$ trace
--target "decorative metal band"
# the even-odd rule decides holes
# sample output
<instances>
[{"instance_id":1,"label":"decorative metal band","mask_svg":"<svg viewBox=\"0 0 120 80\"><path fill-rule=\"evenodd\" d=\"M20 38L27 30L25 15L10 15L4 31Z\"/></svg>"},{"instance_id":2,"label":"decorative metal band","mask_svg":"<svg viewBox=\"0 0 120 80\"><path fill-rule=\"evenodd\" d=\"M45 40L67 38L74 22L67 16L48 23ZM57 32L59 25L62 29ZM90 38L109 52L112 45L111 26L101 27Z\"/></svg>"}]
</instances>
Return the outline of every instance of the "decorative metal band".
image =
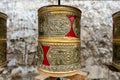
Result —
<instances>
[{"instance_id":1,"label":"decorative metal band","mask_svg":"<svg viewBox=\"0 0 120 80\"><path fill-rule=\"evenodd\" d=\"M80 39L79 38L75 38L63 37L40 37L39 40L41 42L55 42L59 43L57 42L67 43L71 43L74 42L72 43L76 42L80 42Z\"/></svg>"},{"instance_id":2,"label":"decorative metal band","mask_svg":"<svg viewBox=\"0 0 120 80\"><path fill-rule=\"evenodd\" d=\"M0 13L0 18L7 19L7 15L1 12Z\"/></svg>"},{"instance_id":3,"label":"decorative metal band","mask_svg":"<svg viewBox=\"0 0 120 80\"><path fill-rule=\"evenodd\" d=\"M79 70L75 70L66 72L55 72L46 70L39 68L37 69L41 72L40 73L46 74L50 76L57 77L62 77L76 75L74 74L78 73Z\"/></svg>"},{"instance_id":4,"label":"decorative metal band","mask_svg":"<svg viewBox=\"0 0 120 80\"><path fill-rule=\"evenodd\" d=\"M113 39L113 43L120 43L120 38L116 38L118 39Z\"/></svg>"},{"instance_id":5,"label":"decorative metal band","mask_svg":"<svg viewBox=\"0 0 120 80\"><path fill-rule=\"evenodd\" d=\"M0 41L7 41L7 39L0 39Z\"/></svg>"},{"instance_id":6,"label":"decorative metal band","mask_svg":"<svg viewBox=\"0 0 120 80\"><path fill-rule=\"evenodd\" d=\"M49 43L43 42L39 42L43 45L45 45L52 46L50 45L59 46L76 46L74 45L78 46L79 43L75 42L69 43L65 43L57 42Z\"/></svg>"},{"instance_id":7,"label":"decorative metal band","mask_svg":"<svg viewBox=\"0 0 120 80\"><path fill-rule=\"evenodd\" d=\"M80 69L80 63L76 63L74 64L69 65L65 65L53 66L47 66L41 65L39 66L40 68L48 71L56 72L60 73L59 72L65 73L71 71L77 70Z\"/></svg>"},{"instance_id":8,"label":"decorative metal band","mask_svg":"<svg viewBox=\"0 0 120 80\"><path fill-rule=\"evenodd\" d=\"M43 13L42 14L49 12L58 12L62 11L67 12L73 12L77 15L80 16L81 15L81 11L78 9L74 7L70 6L60 5L62 6L52 5L50 6L45 6L39 9L38 12L39 14Z\"/></svg>"},{"instance_id":9,"label":"decorative metal band","mask_svg":"<svg viewBox=\"0 0 120 80\"><path fill-rule=\"evenodd\" d=\"M65 72L52 72L42 69L39 68L38 70L41 72L39 73L46 74L49 76L56 77L62 77L71 76L77 74L79 70L76 70L63 73Z\"/></svg>"},{"instance_id":10,"label":"decorative metal band","mask_svg":"<svg viewBox=\"0 0 120 80\"><path fill-rule=\"evenodd\" d=\"M120 70L120 64L118 64L114 62L111 64L116 68Z\"/></svg>"},{"instance_id":11,"label":"decorative metal band","mask_svg":"<svg viewBox=\"0 0 120 80\"><path fill-rule=\"evenodd\" d=\"M43 64L47 66L52 65L67 65L76 63L80 63L80 45L79 44L73 45L51 45L39 44L39 50L38 48L39 52L39 55L38 55L40 58L40 60L39 60L41 64ZM47 61L47 63L43 63L46 62Z\"/></svg>"},{"instance_id":12,"label":"decorative metal band","mask_svg":"<svg viewBox=\"0 0 120 80\"><path fill-rule=\"evenodd\" d=\"M60 13L62 14L58 13L54 14L50 13L44 13L44 14L39 16L39 36L42 37L72 37L79 38L80 36L80 22L79 24L80 18L76 16L73 12L72 12L68 14Z\"/></svg>"}]
</instances>

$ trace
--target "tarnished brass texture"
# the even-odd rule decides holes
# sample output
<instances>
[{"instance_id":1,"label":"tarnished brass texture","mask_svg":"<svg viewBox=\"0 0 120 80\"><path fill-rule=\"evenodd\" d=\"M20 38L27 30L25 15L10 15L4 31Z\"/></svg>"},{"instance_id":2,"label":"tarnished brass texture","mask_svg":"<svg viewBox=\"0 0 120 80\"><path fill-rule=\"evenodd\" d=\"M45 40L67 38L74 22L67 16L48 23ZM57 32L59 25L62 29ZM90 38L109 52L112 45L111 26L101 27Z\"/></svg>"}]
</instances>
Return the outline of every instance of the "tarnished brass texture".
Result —
<instances>
[{"instance_id":1,"label":"tarnished brass texture","mask_svg":"<svg viewBox=\"0 0 120 80\"><path fill-rule=\"evenodd\" d=\"M38 11L39 29L39 35L38 44L39 44L38 48L39 54L38 52L39 60L39 70L44 73L51 74L51 76L54 76L59 75L57 76L63 75L65 74L70 75L78 71L79 68L80 70L80 25L81 11L78 9L70 6L66 6L60 5L62 6L55 5L51 5L53 6L48 6L40 8ZM53 75L54 74L56 75Z\"/></svg>"},{"instance_id":2,"label":"tarnished brass texture","mask_svg":"<svg viewBox=\"0 0 120 80\"><path fill-rule=\"evenodd\" d=\"M113 19L113 66L120 70L120 11L118 12L116 12L116 13L112 15Z\"/></svg>"},{"instance_id":3,"label":"tarnished brass texture","mask_svg":"<svg viewBox=\"0 0 120 80\"><path fill-rule=\"evenodd\" d=\"M4 39L0 39L0 66L4 66L2 65L6 64L6 40Z\"/></svg>"},{"instance_id":4,"label":"tarnished brass texture","mask_svg":"<svg viewBox=\"0 0 120 80\"><path fill-rule=\"evenodd\" d=\"M7 60L6 59L6 45L7 47L6 40L6 35L7 29L6 25L7 15L3 13L0 12L0 67L1 67L6 64Z\"/></svg>"},{"instance_id":5,"label":"tarnished brass texture","mask_svg":"<svg viewBox=\"0 0 120 80\"><path fill-rule=\"evenodd\" d=\"M6 29L7 31L6 23L7 15L3 13L0 12L0 40L2 38L6 38L6 31L7 33Z\"/></svg>"}]
</instances>

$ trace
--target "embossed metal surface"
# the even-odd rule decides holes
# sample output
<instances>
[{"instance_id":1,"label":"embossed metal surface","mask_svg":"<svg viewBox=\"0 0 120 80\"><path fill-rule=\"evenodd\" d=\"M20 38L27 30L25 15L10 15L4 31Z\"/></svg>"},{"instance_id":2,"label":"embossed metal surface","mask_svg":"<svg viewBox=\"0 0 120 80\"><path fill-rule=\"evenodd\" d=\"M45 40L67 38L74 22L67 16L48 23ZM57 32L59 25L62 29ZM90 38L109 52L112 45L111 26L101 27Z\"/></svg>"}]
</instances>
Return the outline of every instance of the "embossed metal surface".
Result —
<instances>
[{"instance_id":1,"label":"embossed metal surface","mask_svg":"<svg viewBox=\"0 0 120 80\"><path fill-rule=\"evenodd\" d=\"M120 70L120 11L114 14L113 15L113 66L114 66L118 69Z\"/></svg>"},{"instance_id":2,"label":"embossed metal surface","mask_svg":"<svg viewBox=\"0 0 120 80\"><path fill-rule=\"evenodd\" d=\"M4 64L6 61L6 40L0 40L0 66L4 65Z\"/></svg>"},{"instance_id":3,"label":"embossed metal surface","mask_svg":"<svg viewBox=\"0 0 120 80\"><path fill-rule=\"evenodd\" d=\"M6 29L7 31L6 27L7 29L6 24L7 15L3 13L0 12L0 66L3 66L6 62L6 33L7 32Z\"/></svg>"},{"instance_id":4,"label":"embossed metal surface","mask_svg":"<svg viewBox=\"0 0 120 80\"><path fill-rule=\"evenodd\" d=\"M6 38L6 29L7 31L6 27L7 29L6 25L6 22L7 16L4 14L0 12L0 38Z\"/></svg>"},{"instance_id":5,"label":"embossed metal surface","mask_svg":"<svg viewBox=\"0 0 120 80\"><path fill-rule=\"evenodd\" d=\"M38 10L39 30L39 38L38 42L39 44L38 49L39 53L38 54L39 58L40 68L50 73L51 71L54 72L62 73L77 70L80 68L80 24L81 12L80 10L73 7L67 6L46 6L48 7L43 7Z\"/></svg>"}]
</instances>

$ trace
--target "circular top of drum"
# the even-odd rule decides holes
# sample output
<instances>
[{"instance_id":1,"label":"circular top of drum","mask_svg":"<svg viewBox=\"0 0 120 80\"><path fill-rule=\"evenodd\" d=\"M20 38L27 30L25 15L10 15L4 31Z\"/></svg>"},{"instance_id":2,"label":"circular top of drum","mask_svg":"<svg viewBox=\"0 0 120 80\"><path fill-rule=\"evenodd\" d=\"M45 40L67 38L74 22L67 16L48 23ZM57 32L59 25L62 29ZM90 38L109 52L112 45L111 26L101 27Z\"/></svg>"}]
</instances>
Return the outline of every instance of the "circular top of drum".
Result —
<instances>
[{"instance_id":1,"label":"circular top of drum","mask_svg":"<svg viewBox=\"0 0 120 80\"><path fill-rule=\"evenodd\" d=\"M117 12L112 15L114 21L115 20L120 20L120 11Z\"/></svg>"},{"instance_id":2,"label":"circular top of drum","mask_svg":"<svg viewBox=\"0 0 120 80\"><path fill-rule=\"evenodd\" d=\"M7 15L1 12L0 13L0 18L6 19L7 17Z\"/></svg>"},{"instance_id":3,"label":"circular top of drum","mask_svg":"<svg viewBox=\"0 0 120 80\"><path fill-rule=\"evenodd\" d=\"M60 14L60 11L65 12L70 12L74 13L79 16L80 14L81 16L81 11L80 10L76 8L71 6L61 5L52 5L48 6L45 6L40 8L38 11L39 14L44 14L44 12L54 12L58 11Z\"/></svg>"}]
</instances>

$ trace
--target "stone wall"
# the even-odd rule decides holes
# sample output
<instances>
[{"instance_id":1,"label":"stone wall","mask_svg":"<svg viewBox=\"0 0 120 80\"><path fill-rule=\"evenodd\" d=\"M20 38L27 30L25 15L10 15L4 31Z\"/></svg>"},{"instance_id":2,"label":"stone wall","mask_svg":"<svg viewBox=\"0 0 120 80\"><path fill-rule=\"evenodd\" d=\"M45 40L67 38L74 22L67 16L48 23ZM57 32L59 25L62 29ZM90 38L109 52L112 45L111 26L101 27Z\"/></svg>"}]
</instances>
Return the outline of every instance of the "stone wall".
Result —
<instances>
[{"instance_id":1,"label":"stone wall","mask_svg":"<svg viewBox=\"0 0 120 80\"><path fill-rule=\"evenodd\" d=\"M81 48L82 62L83 70L90 72L88 78L91 79L95 78L99 78L107 80L120 80L120 74L115 72L111 72L106 66L102 65L111 63L112 57L112 31L113 25L112 18L112 14L118 11L120 11L120 1L115 0L111 1L93 0L85 0L87 1L81 0L61 0L61 4L73 6L78 8L82 11L81 26ZM37 11L40 7L48 5L52 5L57 4L57 0L8 0L1 0L0 3L0 12L4 12L8 15L7 30L7 41L8 45L7 50L8 50L8 54L7 56L9 61L8 66L9 66L11 70L10 72L14 75L14 73L21 71L21 75L23 75L30 71L37 72L36 68L35 68L37 56L36 55L37 51L37 47L38 27L38 20ZM13 68L11 69L11 66L13 67L14 65L14 70Z\"/></svg>"}]
</instances>

